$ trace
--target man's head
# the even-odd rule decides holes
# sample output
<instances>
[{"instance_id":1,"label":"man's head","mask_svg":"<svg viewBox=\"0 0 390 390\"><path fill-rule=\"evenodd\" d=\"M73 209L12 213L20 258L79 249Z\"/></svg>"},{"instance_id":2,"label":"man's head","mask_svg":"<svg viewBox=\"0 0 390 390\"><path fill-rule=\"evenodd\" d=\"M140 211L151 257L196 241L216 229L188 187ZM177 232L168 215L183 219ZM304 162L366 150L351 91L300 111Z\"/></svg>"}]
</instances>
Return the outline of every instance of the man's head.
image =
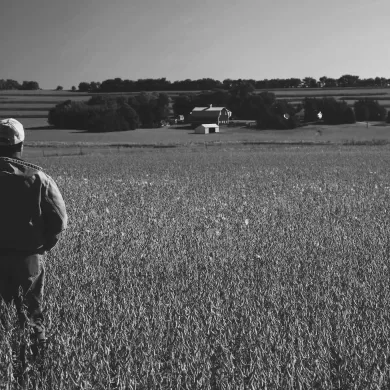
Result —
<instances>
[{"instance_id":1,"label":"man's head","mask_svg":"<svg viewBox=\"0 0 390 390\"><path fill-rule=\"evenodd\" d=\"M7 157L15 157L20 158L22 154L23 148L23 144L25 136L23 125L18 121L12 118L8 118L6 119L0 120L0 156Z\"/></svg>"}]
</instances>

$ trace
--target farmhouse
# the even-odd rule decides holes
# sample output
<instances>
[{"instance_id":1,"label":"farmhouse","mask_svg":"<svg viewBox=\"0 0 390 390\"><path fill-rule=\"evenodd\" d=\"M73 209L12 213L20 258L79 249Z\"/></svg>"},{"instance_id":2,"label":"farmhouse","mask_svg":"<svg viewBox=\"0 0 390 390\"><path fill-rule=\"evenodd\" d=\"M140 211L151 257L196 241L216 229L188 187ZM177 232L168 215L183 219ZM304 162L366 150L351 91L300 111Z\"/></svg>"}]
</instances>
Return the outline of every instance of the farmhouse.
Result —
<instances>
[{"instance_id":1,"label":"farmhouse","mask_svg":"<svg viewBox=\"0 0 390 390\"><path fill-rule=\"evenodd\" d=\"M218 125L223 124L229 124L229 119L232 113L224 107L214 107L211 105L208 107L195 107L191 113L190 112L189 121L192 125L193 129L200 125L204 123L213 123Z\"/></svg>"},{"instance_id":2,"label":"farmhouse","mask_svg":"<svg viewBox=\"0 0 390 390\"><path fill-rule=\"evenodd\" d=\"M195 132L195 133L202 134L216 133L219 132L219 126L216 124L201 124L200 126L196 127Z\"/></svg>"}]
</instances>

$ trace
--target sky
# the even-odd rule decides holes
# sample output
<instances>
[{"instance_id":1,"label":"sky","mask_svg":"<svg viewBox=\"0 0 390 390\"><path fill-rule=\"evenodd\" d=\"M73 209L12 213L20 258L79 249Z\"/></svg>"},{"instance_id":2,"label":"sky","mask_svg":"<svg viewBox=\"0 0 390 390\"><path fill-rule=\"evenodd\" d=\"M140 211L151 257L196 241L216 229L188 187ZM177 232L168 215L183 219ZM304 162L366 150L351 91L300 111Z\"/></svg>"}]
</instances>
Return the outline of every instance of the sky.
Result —
<instances>
[{"instance_id":1,"label":"sky","mask_svg":"<svg viewBox=\"0 0 390 390\"><path fill-rule=\"evenodd\" d=\"M375 76L390 78L390 50L387 46L390 38L389 16L390 0L163 0L0 0L6 3L0 15L0 79L13 79L19 81L37 81L42 89L55 89L59 84L67 90L83 81L102 81L116 77L133 80L164 77L171 81L188 79L213 78L222 81L227 78L236 79L255 79L320 77L324 76L338 78L344 74L351 74L366 78Z\"/></svg>"}]
</instances>

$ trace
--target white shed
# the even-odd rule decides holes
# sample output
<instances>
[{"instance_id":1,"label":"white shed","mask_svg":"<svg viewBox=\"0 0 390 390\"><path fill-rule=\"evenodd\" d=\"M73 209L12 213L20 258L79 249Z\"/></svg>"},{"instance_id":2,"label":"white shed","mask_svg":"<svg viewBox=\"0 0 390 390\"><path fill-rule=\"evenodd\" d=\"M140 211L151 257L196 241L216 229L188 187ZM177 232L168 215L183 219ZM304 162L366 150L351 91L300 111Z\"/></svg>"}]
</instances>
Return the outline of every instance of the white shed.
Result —
<instances>
[{"instance_id":1,"label":"white shed","mask_svg":"<svg viewBox=\"0 0 390 390\"><path fill-rule=\"evenodd\" d=\"M195 132L195 133L202 134L216 133L219 132L219 125L215 124L201 124L200 126L196 127Z\"/></svg>"}]
</instances>

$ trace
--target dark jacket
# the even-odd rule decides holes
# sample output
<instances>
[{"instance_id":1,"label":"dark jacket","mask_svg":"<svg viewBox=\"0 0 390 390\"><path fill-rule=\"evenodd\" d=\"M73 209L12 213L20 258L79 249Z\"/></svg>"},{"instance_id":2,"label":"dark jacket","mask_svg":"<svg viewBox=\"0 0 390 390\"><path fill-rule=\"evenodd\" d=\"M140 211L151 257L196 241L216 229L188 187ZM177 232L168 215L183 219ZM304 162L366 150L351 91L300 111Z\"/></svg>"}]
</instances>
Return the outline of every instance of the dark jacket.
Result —
<instances>
[{"instance_id":1,"label":"dark jacket","mask_svg":"<svg viewBox=\"0 0 390 390\"><path fill-rule=\"evenodd\" d=\"M52 178L43 172L40 167L16 158L0 157L0 253L19 252L39 253L50 250L57 242L60 234L67 228L67 215L64 201L56 184Z\"/></svg>"}]
</instances>

